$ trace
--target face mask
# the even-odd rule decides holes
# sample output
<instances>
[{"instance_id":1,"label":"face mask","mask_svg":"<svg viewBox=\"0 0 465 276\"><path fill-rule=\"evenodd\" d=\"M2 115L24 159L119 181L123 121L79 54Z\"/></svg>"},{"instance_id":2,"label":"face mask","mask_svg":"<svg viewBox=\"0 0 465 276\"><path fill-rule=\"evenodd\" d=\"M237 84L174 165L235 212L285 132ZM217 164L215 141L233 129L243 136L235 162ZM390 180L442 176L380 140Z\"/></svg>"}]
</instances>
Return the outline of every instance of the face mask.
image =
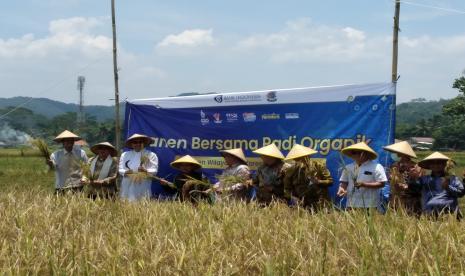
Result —
<instances>
[{"instance_id":1,"label":"face mask","mask_svg":"<svg viewBox=\"0 0 465 276\"><path fill-rule=\"evenodd\" d=\"M400 157L395 153L391 153L390 155L392 160L395 162L399 161L400 159Z\"/></svg>"}]
</instances>

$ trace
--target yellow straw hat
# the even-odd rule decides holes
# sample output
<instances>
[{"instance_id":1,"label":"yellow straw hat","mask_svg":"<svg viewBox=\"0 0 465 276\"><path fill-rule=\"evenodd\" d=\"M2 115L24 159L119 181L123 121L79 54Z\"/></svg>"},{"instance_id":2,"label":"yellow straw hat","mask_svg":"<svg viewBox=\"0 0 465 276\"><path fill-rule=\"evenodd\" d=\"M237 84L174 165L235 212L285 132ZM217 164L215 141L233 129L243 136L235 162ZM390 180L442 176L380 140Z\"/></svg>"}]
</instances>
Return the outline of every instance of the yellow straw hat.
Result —
<instances>
[{"instance_id":1,"label":"yellow straw hat","mask_svg":"<svg viewBox=\"0 0 465 276\"><path fill-rule=\"evenodd\" d=\"M137 134L134 134L127 139L125 143L125 146L129 148L133 148L131 146L131 141L137 139L143 139L144 141L144 146L146 146L152 143L153 141L153 139L145 135L139 134L135 133Z\"/></svg>"},{"instance_id":2,"label":"yellow straw hat","mask_svg":"<svg viewBox=\"0 0 465 276\"><path fill-rule=\"evenodd\" d=\"M281 159L281 160L285 158L284 156L278 148L273 142L272 144L265 146L254 151L253 152L260 155L267 156L279 159Z\"/></svg>"},{"instance_id":3,"label":"yellow straw hat","mask_svg":"<svg viewBox=\"0 0 465 276\"><path fill-rule=\"evenodd\" d=\"M170 164L173 168L178 169L178 167L180 164L185 163L196 165L198 168L199 169L202 167L200 163L195 159L189 155L185 155L177 159Z\"/></svg>"},{"instance_id":4,"label":"yellow straw hat","mask_svg":"<svg viewBox=\"0 0 465 276\"><path fill-rule=\"evenodd\" d=\"M99 149L97 148L106 148L110 150L110 155L113 157L117 155L117 151L116 149L111 143L107 142L101 142L91 147L90 149L93 153L97 155L98 154L97 150Z\"/></svg>"},{"instance_id":5,"label":"yellow straw hat","mask_svg":"<svg viewBox=\"0 0 465 276\"><path fill-rule=\"evenodd\" d=\"M75 141L81 140L81 137L71 132L72 131L65 130L52 140L54 140L56 142L60 142L65 139L73 139Z\"/></svg>"},{"instance_id":6,"label":"yellow straw hat","mask_svg":"<svg viewBox=\"0 0 465 276\"><path fill-rule=\"evenodd\" d=\"M383 149L387 151L396 153L408 156L413 158L417 158L417 157L414 151L408 142L404 141L400 141L402 142L395 143L387 146L383 148Z\"/></svg>"},{"instance_id":7,"label":"yellow straw hat","mask_svg":"<svg viewBox=\"0 0 465 276\"><path fill-rule=\"evenodd\" d=\"M451 161L455 164L456 164L454 160L453 160L447 156L439 152L435 152L433 153L422 160L417 164L422 168L426 169L430 169L430 166L432 161L441 160L446 161L446 162L450 160Z\"/></svg>"},{"instance_id":8,"label":"yellow straw hat","mask_svg":"<svg viewBox=\"0 0 465 276\"><path fill-rule=\"evenodd\" d=\"M319 152L313 149L299 144L295 144L289 152L286 157L286 160L293 160L301 157L308 156L318 153Z\"/></svg>"},{"instance_id":9,"label":"yellow straw hat","mask_svg":"<svg viewBox=\"0 0 465 276\"><path fill-rule=\"evenodd\" d=\"M364 142L360 142L360 143L355 144L347 147L341 150L341 153L351 158L353 158L354 155L351 153L354 151L360 151L364 152L368 154L370 160L373 160L377 158L377 153Z\"/></svg>"},{"instance_id":10,"label":"yellow straw hat","mask_svg":"<svg viewBox=\"0 0 465 276\"><path fill-rule=\"evenodd\" d=\"M232 155L239 159L245 163L247 163L247 160L241 148L235 148L237 149L221 150L220 153L224 153Z\"/></svg>"}]
</instances>

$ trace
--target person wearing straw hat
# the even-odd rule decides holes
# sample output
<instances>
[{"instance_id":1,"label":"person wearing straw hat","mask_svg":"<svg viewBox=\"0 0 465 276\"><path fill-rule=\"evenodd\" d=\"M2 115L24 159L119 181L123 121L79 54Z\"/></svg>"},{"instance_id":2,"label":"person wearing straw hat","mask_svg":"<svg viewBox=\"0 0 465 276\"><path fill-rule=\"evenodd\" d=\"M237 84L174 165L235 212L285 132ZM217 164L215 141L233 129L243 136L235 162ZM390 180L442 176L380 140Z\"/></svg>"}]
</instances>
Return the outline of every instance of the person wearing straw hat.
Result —
<instances>
[{"instance_id":1,"label":"person wearing straw hat","mask_svg":"<svg viewBox=\"0 0 465 276\"><path fill-rule=\"evenodd\" d=\"M175 198L178 198L182 201L188 200L190 201L194 200L189 192L195 188L195 190L199 190L203 188L207 189L210 187L191 187L196 185L190 185L190 180L194 180L203 181L205 178L201 170L202 166L196 159L189 155L185 155L170 163L171 167L179 171L179 172L174 178L173 184L164 179L160 179L160 182L164 187L166 191L172 194L175 194Z\"/></svg>"},{"instance_id":2,"label":"person wearing straw hat","mask_svg":"<svg viewBox=\"0 0 465 276\"><path fill-rule=\"evenodd\" d=\"M415 180L409 177L411 170L418 170L419 168L415 161L411 160L417 158L416 154L408 142L402 141L384 147L385 150L391 153L391 158L396 161L391 165L389 173L390 187L390 196L389 201L392 208L396 210L403 209L410 215L421 215L421 191L415 183Z\"/></svg>"},{"instance_id":3,"label":"person wearing straw hat","mask_svg":"<svg viewBox=\"0 0 465 276\"><path fill-rule=\"evenodd\" d=\"M417 184L421 188L422 194L422 203L423 213L427 215L437 216L442 213L452 213L457 212L458 217L460 215L458 203L458 199L464 195L465 190L463 184L457 176L453 175L452 170L455 164L453 160L447 156L439 152L435 152L428 156L418 163L421 168L432 171L429 175L422 175L421 171L417 170L410 174L417 180Z\"/></svg>"},{"instance_id":4,"label":"person wearing straw hat","mask_svg":"<svg viewBox=\"0 0 465 276\"><path fill-rule=\"evenodd\" d=\"M247 164L247 160L241 148L236 148L234 149L222 150L220 151L226 163L226 167L220 176L218 177L219 181L212 186L213 190L220 194L224 194L231 195L234 199L243 200L248 202L250 200L251 188L247 183L250 178L250 172L249 168Z\"/></svg>"},{"instance_id":5,"label":"person wearing straw hat","mask_svg":"<svg viewBox=\"0 0 465 276\"><path fill-rule=\"evenodd\" d=\"M58 150L52 153L49 160L46 161L48 166L55 171L55 188L57 195L66 191L78 192L82 190L82 185L80 182L82 171L80 166L81 162L86 163L88 158L84 150L74 145L76 141L82 140L79 136L67 130L65 130L56 137L54 141L63 145L63 149Z\"/></svg>"},{"instance_id":6,"label":"person wearing straw hat","mask_svg":"<svg viewBox=\"0 0 465 276\"><path fill-rule=\"evenodd\" d=\"M289 168L290 165L284 162L284 156L275 144L273 143L258 149L252 152L259 154L263 164L258 167L257 172L252 181L253 185L257 188L257 201L262 204L270 204L273 200L284 201L284 187L282 182L285 170Z\"/></svg>"},{"instance_id":7,"label":"person wearing straw hat","mask_svg":"<svg viewBox=\"0 0 465 276\"><path fill-rule=\"evenodd\" d=\"M285 172L284 181L284 192L286 199L288 199L290 203L301 203L303 207L316 211L322 208L330 203L328 187L334 183L329 171L323 163L315 160L311 160L310 156L319 153L315 150L298 144L295 144L286 157L285 161L294 161L294 164Z\"/></svg>"},{"instance_id":8,"label":"person wearing straw hat","mask_svg":"<svg viewBox=\"0 0 465 276\"><path fill-rule=\"evenodd\" d=\"M354 160L354 162L346 166L342 155L341 159L343 163L343 170L341 175L339 188L337 192L337 196L342 197L347 197L347 207L350 209L357 209L361 208L366 209L371 209L378 208L380 204L380 189L383 188L387 180L386 174L382 165L375 161L377 158L377 153L364 142L361 142L347 147L341 150L342 154Z\"/></svg>"},{"instance_id":9,"label":"person wearing straw hat","mask_svg":"<svg viewBox=\"0 0 465 276\"><path fill-rule=\"evenodd\" d=\"M119 173L122 177L120 192L120 198L130 201L135 201L143 199L147 199L151 197L151 190L152 176L156 175L158 168L158 158L156 154L144 148L152 143L152 138L142 134L134 134L125 141L125 146L131 150L124 152L121 156L118 167Z\"/></svg>"},{"instance_id":10,"label":"person wearing straw hat","mask_svg":"<svg viewBox=\"0 0 465 276\"><path fill-rule=\"evenodd\" d=\"M88 196L93 199L100 198L113 198L116 194L116 181L118 169L117 166L118 162L116 157L117 155L117 150L110 142L101 142L91 147L91 151L96 155L88 160L89 167L87 175L83 174L81 181L85 185L85 190Z\"/></svg>"}]
</instances>

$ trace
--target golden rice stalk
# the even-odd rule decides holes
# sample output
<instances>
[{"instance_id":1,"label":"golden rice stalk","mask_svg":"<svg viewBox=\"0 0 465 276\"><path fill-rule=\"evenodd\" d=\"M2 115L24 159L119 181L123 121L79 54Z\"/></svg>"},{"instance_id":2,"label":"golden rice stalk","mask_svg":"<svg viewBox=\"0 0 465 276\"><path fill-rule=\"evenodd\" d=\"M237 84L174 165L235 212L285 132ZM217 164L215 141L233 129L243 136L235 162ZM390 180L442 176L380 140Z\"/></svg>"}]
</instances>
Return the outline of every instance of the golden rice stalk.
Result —
<instances>
[{"instance_id":1,"label":"golden rice stalk","mask_svg":"<svg viewBox=\"0 0 465 276\"><path fill-rule=\"evenodd\" d=\"M41 156L45 158L46 160L50 160L50 156L51 154L49 148L47 144L43 139L37 138L38 139L33 139L31 140L31 144L39 150Z\"/></svg>"},{"instance_id":2,"label":"golden rice stalk","mask_svg":"<svg viewBox=\"0 0 465 276\"><path fill-rule=\"evenodd\" d=\"M148 164L150 160L149 159L148 155L144 154L142 154L140 160L140 166L143 166Z\"/></svg>"},{"instance_id":3,"label":"golden rice stalk","mask_svg":"<svg viewBox=\"0 0 465 276\"><path fill-rule=\"evenodd\" d=\"M91 167L90 163L84 161L80 161L79 164L79 165L82 175L91 181L93 180L93 176L91 172Z\"/></svg>"},{"instance_id":4,"label":"golden rice stalk","mask_svg":"<svg viewBox=\"0 0 465 276\"><path fill-rule=\"evenodd\" d=\"M455 176L455 170L454 172L455 166L455 162L451 160L447 160L445 170L446 176L451 176L451 175Z\"/></svg>"},{"instance_id":5,"label":"golden rice stalk","mask_svg":"<svg viewBox=\"0 0 465 276\"><path fill-rule=\"evenodd\" d=\"M402 183L403 179L403 175L402 175L397 167L392 167L390 170L390 178L391 176L390 182L392 186L396 186L400 183Z\"/></svg>"},{"instance_id":6,"label":"golden rice stalk","mask_svg":"<svg viewBox=\"0 0 465 276\"><path fill-rule=\"evenodd\" d=\"M133 172L135 173L128 174L128 176L132 181L134 183L139 184L148 179L152 177L149 173L145 172Z\"/></svg>"},{"instance_id":7,"label":"golden rice stalk","mask_svg":"<svg viewBox=\"0 0 465 276\"><path fill-rule=\"evenodd\" d=\"M191 202L195 204L200 200L207 200L211 201L214 196L215 191L209 188L211 184L205 181L192 178L188 179L190 180L186 180L185 184L182 186L181 195L182 200Z\"/></svg>"},{"instance_id":8,"label":"golden rice stalk","mask_svg":"<svg viewBox=\"0 0 465 276\"><path fill-rule=\"evenodd\" d=\"M216 177L221 184L221 186L223 190L227 190L236 184L240 183L241 184L247 185L247 180L245 177L241 176L227 175L229 176L219 175L214 176Z\"/></svg>"}]
</instances>

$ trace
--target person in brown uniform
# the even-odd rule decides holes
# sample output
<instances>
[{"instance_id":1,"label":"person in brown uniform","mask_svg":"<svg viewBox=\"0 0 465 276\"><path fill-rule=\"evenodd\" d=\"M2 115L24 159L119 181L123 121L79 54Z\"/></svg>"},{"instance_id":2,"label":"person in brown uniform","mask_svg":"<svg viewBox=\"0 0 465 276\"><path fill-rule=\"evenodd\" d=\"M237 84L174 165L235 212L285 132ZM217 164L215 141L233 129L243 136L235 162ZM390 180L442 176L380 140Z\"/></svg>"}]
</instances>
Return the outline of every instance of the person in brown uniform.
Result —
<instances>
[{"instance_id":1,"label":"person in brown uniform","mask_svg":"<svg viewBox=\"0 0 465 276\"><path fill-rule=\"evenodd\" d=\"M116 157L117 155L117 150L113 145L107 142L102 142L91 147L91 151L97 156L91 158L88 163L90 167L86 176L84 173L81 179L81 183L85 185L85 190L88 196L93 199L100 198L113 198L116 194L116 183L118 162Z\"/></svg>"},{"instance_id":2,"label":"person in brown uniform","mask_svg":"<svg viewBox=\"0 0 465 276\"><path fill-rule=\"evenodd\" d=\"M318 152L314 150L296 143L286 157L286 160L293 160L294 164L285 172L284 181L284 193L286 198L293 204L302 204L302 206L311 210L316 211L330 204L330 201L328 188L332 185L333 181L329 171L323 162L311 160L310 156Z\"/></svg>"},{"instance_id":3,"label":"person in brown uniform","mask_svg":"<svg viewBox=\"0 0 465 276\"><path fill-rule=\"evenodd\" d=\"M417 157L411 146L405 140L397 143L384 147L385 150L395 154L394 159L399 159L390 166L389 178L391 191L389 203L393 209L398 210L404 209L409 215L421 215L421 189L419 189L417 185L414 185L415 180L410 177L410 172L413 170L421 170L416 163L412 159L417 158Z\"/></svg>"},{"instance_id":4,"label":"person in brown uniform","mask_svg":"<svg viewBox=\"0 0 465 276\"><path fill-rule=\"evenodd\" d=\"M284 192L283 178L285 170L289 168L289 164L283 162L284 156L275 144L271 144L254 151L254 153L258 154L262 160L263 164L257 169L257 173L253 179L253 184L257 189L257 201L262 204L269 204L274 200L285 201Z\"/></svg>"}]
</instances>

